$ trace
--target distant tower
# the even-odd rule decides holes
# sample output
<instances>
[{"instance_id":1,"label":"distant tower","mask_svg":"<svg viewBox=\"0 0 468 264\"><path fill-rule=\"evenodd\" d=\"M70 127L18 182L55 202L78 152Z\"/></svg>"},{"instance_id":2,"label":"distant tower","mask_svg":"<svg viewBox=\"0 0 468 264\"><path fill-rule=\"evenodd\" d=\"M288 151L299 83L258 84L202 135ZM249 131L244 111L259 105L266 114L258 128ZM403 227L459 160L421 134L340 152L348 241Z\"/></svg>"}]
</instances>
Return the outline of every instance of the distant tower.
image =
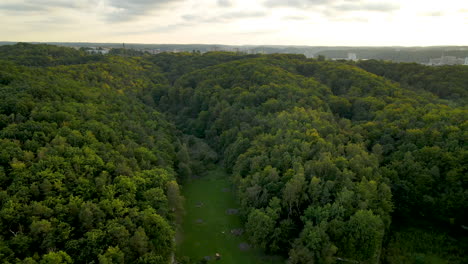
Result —
<instances>
[{"instance_id":1,"label":"distant tower","mask_svg":"<svg viewBox=\"0 0 468 264\"><path fill-rule=\"evenodd\" d=\"M356 53L348 53L348 60L357 61L357 57Z\"/></svg>"},{"instance_id":2,"label":"distant tower","mask_svg":"<svg viewBox=\"0 0 468 264\"><path fill-rule=\"evenodd\" d=\"M466 56L464 65L468 65L468 56L467 58Z\"/></svg>"}]
</instances>

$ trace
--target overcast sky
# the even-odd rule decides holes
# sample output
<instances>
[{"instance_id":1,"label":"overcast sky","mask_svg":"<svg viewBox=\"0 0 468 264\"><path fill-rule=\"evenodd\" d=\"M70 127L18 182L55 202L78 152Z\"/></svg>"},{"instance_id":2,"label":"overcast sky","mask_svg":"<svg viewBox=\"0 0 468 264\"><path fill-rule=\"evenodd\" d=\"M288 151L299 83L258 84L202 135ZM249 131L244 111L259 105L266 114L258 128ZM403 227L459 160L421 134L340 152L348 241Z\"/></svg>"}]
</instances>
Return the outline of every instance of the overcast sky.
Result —
<instances>
[{"instance_id":1,"label":"overcast sky","mask_svg":"<svg viewBox=\"0 0 468 264\"><path fill-rule=\"evenodd\" d=\"M381 45L423 46L438 45L468 45L468 0L278 0L104 0L0 0L0 41L83 42L172 43L240 44L337 45L341 46L356 45L376 46Z\"/></svg>"}]
</instances>

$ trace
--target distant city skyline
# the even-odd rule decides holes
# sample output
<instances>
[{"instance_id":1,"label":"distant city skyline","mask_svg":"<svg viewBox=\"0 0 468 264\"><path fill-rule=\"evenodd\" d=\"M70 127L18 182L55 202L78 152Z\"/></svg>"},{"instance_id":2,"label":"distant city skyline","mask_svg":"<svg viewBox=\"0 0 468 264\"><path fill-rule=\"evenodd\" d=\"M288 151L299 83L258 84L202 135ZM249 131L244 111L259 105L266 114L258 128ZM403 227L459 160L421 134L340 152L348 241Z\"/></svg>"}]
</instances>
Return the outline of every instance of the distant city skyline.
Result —
<instances>
[{"instance_id":1,"label":"distant city skyline","mask_svg":"<svg viewBox=\"0 0 468 264\"><path fill-rule=\"evenodd\" d=\"M95 0L2 0L0 4L0 41L76 42L157 43L190 44L277 45L340 46L419 46L468 45L468 35L464 33L468 27L468 1L460 0L437 1L433 0L404 0L386 1L364 0L265 0L259 1L237 0Z\"/></svg>"}]
</instances>

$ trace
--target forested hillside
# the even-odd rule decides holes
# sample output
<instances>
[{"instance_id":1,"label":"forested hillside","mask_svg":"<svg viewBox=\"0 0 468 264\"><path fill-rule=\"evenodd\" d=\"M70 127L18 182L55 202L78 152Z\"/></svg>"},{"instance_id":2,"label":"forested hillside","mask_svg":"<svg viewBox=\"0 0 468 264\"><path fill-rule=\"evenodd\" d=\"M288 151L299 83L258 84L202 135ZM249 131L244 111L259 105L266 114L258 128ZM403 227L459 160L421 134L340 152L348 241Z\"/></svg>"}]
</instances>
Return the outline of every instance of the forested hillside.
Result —
<instances>
[{"instance_id":1,"label":"forested hillside","mask_svg":"<svg viewBox=\"0 0 468 264\"><path fill-rule=\"evenodd\" d=\"M421 90L425 90L433 93L441 98L456 101L464 105L468 104L468 77L468 67L459 65L455 66L429 67L413 63L394 63L372 60L367 61L360 61L357 65L363 69L378 75L400 83L404 87L417 91Z\"/></svg>"},{"instance_id":2,"label":"forested hillside","mask_svg":"<svg viewBox=\"0 0 468 264\"><path fill-rule=\"evenodd\" d=\"M176 154L180 145L174 133L175 129L162 115L136 98L137 94L159 82L157 70L152 71L138 59L124 59L117 57L108 57L97 63L66 66L27 68L4 60L0 64L0 205L0 258L3 263L124 263L167 263L174 249L173 238L174 230L173 226L175 210L180 202L174 169L177 161ZM29 54L48 47L34 46L23 52ZM33 58L27 57L28 65L36 65ZM19 55L13 61L25 61L26 57Z\"/></svg>"},{"instance_id":3,"label":"forested hillside","mask_svg":"<svg viewBox=\"0 0 468 264\"><path fill-rule=\"evenodd\" d=\"M382 257L382 242L390 233L392 215L429 222L452 223L454 228L466 232L459 226L467 222L466 173L467 156L466 143L467 108L448 105L433 95L424 91L417 93L355 67L341 63L306 60L300 57L279 55L237 61L205 69L184 75L160 99L160 107L170 110L184 132L209 139L217 150L223 154L223 164L232 171L236 182L248 233L253 243L269 251L289 254L289 263L335 262L334 256L372 263ZM461 256L464 252L452 252Z\"/></svg>"},{"instance_id":4,"label":"forested hillside","mask_svg":"<svg viewBox=\"0 0 468 264\"><path fill-rule=\"evenodd\" d=\"M463 66L433 68L410 64L394 64L377 61L350 63L312 60L300 55L237 55L233 53L188 53L133 56L120 52L121 56L93 56L70 49L44 45L17 45L0 48L0 258L5 263L168 263L175 248L173 239L178 215L182 213L179 185L194 174L202 173L206 164L216 162L225 167L231 175L241 207L240 211L250 243L266 252L285 256L288 263L467 263L468 189L467 108L468 68Z\"/></svg>"}]
</instances>

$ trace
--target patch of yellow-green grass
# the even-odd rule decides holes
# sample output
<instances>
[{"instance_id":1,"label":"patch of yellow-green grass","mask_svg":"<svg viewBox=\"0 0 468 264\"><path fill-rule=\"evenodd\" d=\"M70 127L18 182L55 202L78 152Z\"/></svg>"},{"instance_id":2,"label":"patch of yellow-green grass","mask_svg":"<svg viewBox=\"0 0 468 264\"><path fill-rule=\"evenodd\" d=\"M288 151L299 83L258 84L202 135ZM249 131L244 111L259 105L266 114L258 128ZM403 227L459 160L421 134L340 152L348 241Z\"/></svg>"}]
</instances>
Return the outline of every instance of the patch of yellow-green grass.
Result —
<instances>
[{"instance_id":1,"label":"patch of yellow-green grass","mask_svg":"<svg viewBox=\"0 0 468 264\"><path fill-rule=\"evenodd\" d=\"M185 210L186 212L179 237L177 254L179 257L188 256L193 262L197 263L207 256L212 259L207 263L244 264L283 263L282 259L265 255L260 250L252 248L245 250L240 249L241 244L246 245L247 241L245 234L238 236L232 234L231 231L235 229L243 228L242 224L238 215L233 213L235 210L226 211L230 209L238 209L238 205L234 196L228 175L220 168L217 169L210 171L205 175L199 178L194 178L187 182L183 187L183 194L185 197ZM219 253L221 257L219 260L215 260L215 253Z\"/></svg>"}]
</instances>

